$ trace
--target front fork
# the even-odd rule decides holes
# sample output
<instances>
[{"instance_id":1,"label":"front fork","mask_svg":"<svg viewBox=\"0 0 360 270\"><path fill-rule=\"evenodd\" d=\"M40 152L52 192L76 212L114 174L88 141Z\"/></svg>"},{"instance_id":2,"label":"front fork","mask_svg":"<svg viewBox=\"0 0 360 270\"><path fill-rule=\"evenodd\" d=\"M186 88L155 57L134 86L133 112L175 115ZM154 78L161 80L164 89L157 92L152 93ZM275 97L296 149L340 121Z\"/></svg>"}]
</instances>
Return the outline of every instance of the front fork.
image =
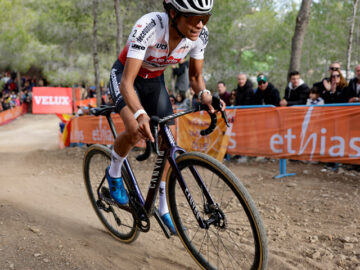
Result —
<instances>
[{"instance_id":1,"label":"front fork","mask_svg":"<svg viewBox=\"0 0 360 270\"><path fill-rule=\"evenodd\" d=\"M205 196L207 202L204 204L205 214L212 214L208 220L204 220L201 216L197 206L180 171L176 163L175 157L175 153L180 152L180 154L186 152L180 148L175 147L171 149L170 154L168 159L173 171L174 171L178 182L181 187L190 207L199 225L203 229L208 229L212 223L216 225L216 226L225 227L221 224L225 224L225 217L217 204L216 205L205 185L195 167L191 165L190 170L200 188Z\"/></svg>"}]
</instances>

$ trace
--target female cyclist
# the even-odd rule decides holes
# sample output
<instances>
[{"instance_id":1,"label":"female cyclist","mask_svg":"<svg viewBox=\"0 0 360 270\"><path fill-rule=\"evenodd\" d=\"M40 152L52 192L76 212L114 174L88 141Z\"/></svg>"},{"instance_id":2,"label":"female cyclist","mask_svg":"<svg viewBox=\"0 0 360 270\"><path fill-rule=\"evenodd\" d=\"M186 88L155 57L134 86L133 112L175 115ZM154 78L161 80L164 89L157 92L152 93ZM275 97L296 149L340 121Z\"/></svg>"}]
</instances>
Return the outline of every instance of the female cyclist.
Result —
<instances>
[{"instance_id":1,"label":"female cyclist","mask_svg":"<svg viewBox=\"0 0 360 270\"><path fill-rule=\"evenodd\" d=\"M140 139L154 140L150 130L149 120L152 115L164 117L173 113L172 106L165 85L163 73L166 67L178 63L190 53L189 75L191 87L198 95L202 103L207 105L210 111L214 113L214 109L211 105L212 99L211 92L206 89L202 74L204 51L208 41L208 31L205 25L209 20L213 6L213 0L164 0L163 4L166 12L153 12L145 15L136 22L129 36L127 43L112 68L110 76L110 93L124 123L126 129L119 134L115 142L110 166L106 169L106 175L109 185L112 198L120 204L128 204L128 197L121 176L121 167L128 153ZM172 233L176 233L168 211L165 194L165 172L160 185L159 208L161 217Z\"/></svg>"}]
</instances>

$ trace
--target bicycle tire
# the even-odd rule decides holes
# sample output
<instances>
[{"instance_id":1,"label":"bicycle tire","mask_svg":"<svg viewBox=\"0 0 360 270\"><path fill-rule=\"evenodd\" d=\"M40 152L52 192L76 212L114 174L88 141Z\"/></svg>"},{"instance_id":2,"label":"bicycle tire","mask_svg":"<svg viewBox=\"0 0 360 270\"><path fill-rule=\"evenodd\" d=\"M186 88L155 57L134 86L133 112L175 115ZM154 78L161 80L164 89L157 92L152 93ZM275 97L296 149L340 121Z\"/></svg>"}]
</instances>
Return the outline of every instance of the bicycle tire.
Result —
<instances>
[{"instance_id":1,"label":"bicycle tire","mask_svg":"<svg viewBox=\"0 0 360 270\"><path fill-rule=\"evenodd\" d=\"M106 200L100 199L101 202L107 207L111 206L119 219L120 223L116 220L115 215L111 212L107 212L99 206L99 200L97 190L98 187L105 176L105 170L110 163L111 157L111 151L109 148L102 145L95 144L89 147L84 156L83 165L83 173L86 189L91 203L98 217L112 237L120 241L126 243L130 243L136 240L139 234L139 230L137 229L135 217L134 217L133 213L118 207L116 204L107 202ZM128 190L129 190L128 179L128 175L123 166L122 173L123 180ZM108 191L108 184L106 178L103 185Z\"/></svg>"},{"instance_id":2,"label":"bicycle tire","mask_svg":"<svg viewBox=\"0 0 360 270\"><path fill-rule=\"evenodd\" d=\"M218 204L221 211L226 217L226 223L224 227L212 225L207 229L202 229L199 225L187 200L177 180L175 172L170 167L167 180L167 199L171 216L180 239L186 249L202 269L266 269L267 265L268 251L266 233L259 214L252 199L246 189L234 174L225 166L215 159L202 153L191 152L180 155L176 158L176 162L200 214L204 220L208 218L210 214L206 214L206 199L189 168L194 167L202 179L213 200Z\"/></svg>"}]
</instances>

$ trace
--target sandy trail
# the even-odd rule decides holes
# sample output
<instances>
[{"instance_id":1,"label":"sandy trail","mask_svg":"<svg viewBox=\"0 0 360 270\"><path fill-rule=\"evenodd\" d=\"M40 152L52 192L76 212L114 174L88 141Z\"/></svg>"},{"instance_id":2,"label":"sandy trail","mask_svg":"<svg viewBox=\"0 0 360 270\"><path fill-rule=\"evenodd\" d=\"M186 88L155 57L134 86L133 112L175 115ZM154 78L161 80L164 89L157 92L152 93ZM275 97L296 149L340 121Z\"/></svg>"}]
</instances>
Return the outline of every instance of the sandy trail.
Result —
<instances>
[{"instance_id":1,"label":"sandy trail","mask_svg":"<svg viewBox=\"0 0 360 270\"><path fill-rule=\"evenodd\" d=\"M82 160L85 149L77 148L58 149L58 129L59 119L52 115L31 115L27 114L0 128L0 269L181 269L198 269L191 258L185 251L177 238L166 239L154 219L149 233L142 233L134 244L128 245L117 242L105 232L89 203L82 179ZM296 172L297 176L280 180L271 179L278 173L278 163L269 161L261 164L252 161L245 165L239 165L232 162L227 164L244 183L253 197L261 213L268 235L270 254L269 269L360 269L360 224L360 197L359 172L343 170L339 173L328 172L319 172L324 166L292 162L288 163L288 171ZM148 161L140 165L133 166L140 178L146 176L151 172L152 164ZM143 188L147 186L147 182L141 183Z\"/></svg>"}]
</instances>

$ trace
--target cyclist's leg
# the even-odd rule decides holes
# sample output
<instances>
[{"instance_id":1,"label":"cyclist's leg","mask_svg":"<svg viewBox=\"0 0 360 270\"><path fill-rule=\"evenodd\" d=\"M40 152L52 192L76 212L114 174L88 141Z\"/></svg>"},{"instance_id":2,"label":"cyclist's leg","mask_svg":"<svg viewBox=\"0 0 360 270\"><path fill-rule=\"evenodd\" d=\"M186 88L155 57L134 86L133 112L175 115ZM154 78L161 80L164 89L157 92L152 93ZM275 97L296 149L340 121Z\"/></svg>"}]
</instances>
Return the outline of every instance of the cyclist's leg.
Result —
<instances>
[{"instance_id":1,"label":"cyclist's leg","mask_svg":"<svg viewBox=\"0 0 360 270\"><path fill-rule=\"evenodd\" d=\"M119 86L121 79L124 66L117 60L114 64L111 71L109 88L113 100L118 111L124 123L125 130L118 135L114 143L114 147L112 153L111 162L109 167L106 171L106 174L110 189L111 196L120 204L125 204L129 201L123 183L121 176L121 167L128 153L140 139L140 137L137 131L137 122L134 118L132 113L126 105L124 100L120 93Z\"/></svg>"},{"instance_id":2,"label":"cyclist's leg","mask_svg":"<svg viewBox=\"0 0 360 270\"><path fill-rule=\"evenodd\" d=\"M144 79L138 79L139 84L142 80L146 81L145 86L141 89L145 91L139 92L140 99L148 102L141 102L144 108L150 116L155 115L161 118L173 114L173 111L169 96L165 84L164 77L160 75L160 77L148 80ZM170 230L172 234L176 234L176 231L170 216L166 198L166 183L165 181L168 169L169 169L169 164L170 163L166 162L160 185L159 192L159 210L161 218ZM175 128L174 121L170 123L170 128L173 133L175 132Z\"/></svg>"}]
</instances>

